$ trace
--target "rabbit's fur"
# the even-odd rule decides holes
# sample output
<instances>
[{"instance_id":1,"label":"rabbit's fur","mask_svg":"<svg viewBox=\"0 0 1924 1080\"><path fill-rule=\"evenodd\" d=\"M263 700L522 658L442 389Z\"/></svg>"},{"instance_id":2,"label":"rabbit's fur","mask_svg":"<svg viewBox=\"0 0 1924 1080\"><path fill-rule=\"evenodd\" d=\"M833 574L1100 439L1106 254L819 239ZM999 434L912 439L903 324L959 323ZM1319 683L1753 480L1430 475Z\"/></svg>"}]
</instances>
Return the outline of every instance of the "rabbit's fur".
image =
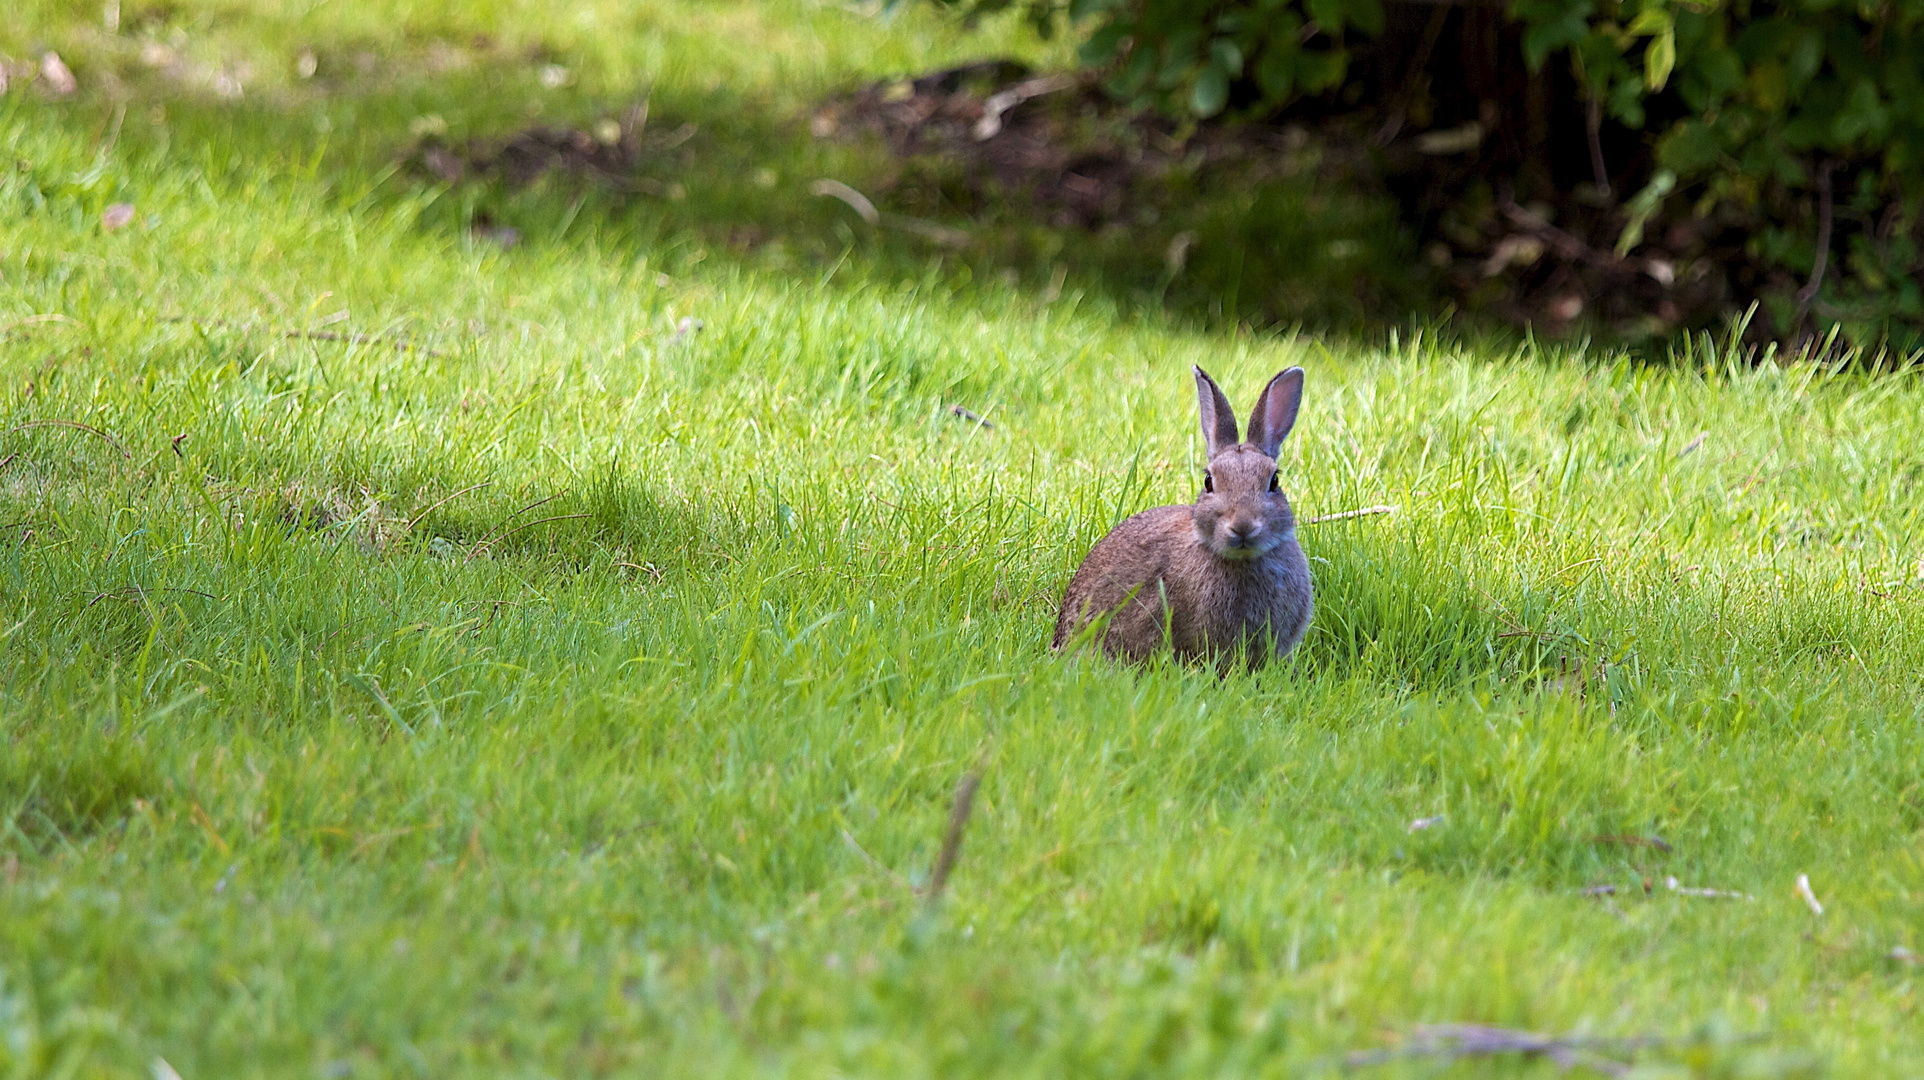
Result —
<instances>
[{"instance_id":1,"label":"rabbit's fur","mask_svg":"<svg viewBox=\"0 0 1924 1080\"><path fill-rule=\"evenodd\" d=\"M1151 508L1120 523L1091 550L1068 585L1057 620L1053 645L1059 651L1092 622L1108 618L1099 632L1101 646L1111 657L1139 663L1167 644L1179 659L1227 665L1241 658L1252 669L1290 652L1304 637L1314 606L1308 562L1295 536L1296 519L1278 480L1276 457L1281 443L1295 423L1305 379L1300 366L1281 371L1265 387L1250 418L1247 442L1239 441L1232 407L1212 379L1198 367L1193 369L1208 457L1203 490L1194 504Z\"/></svg>"}]
</instances>

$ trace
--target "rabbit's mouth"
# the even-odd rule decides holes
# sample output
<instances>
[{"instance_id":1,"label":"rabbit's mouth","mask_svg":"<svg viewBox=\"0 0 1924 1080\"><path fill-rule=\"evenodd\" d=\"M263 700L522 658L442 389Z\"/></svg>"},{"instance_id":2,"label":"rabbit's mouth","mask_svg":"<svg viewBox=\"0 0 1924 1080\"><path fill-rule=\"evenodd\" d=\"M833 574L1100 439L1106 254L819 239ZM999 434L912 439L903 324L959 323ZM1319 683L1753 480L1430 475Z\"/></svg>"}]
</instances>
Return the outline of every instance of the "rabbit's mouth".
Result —
<instances>
[{"instance_id":1,"label":"rabbit's mouth","mask_svg":"<svg viewBox=\"0 0 1924 1080\"><path fill-rule=\"evenodd\" d=\"M1278 529L1267 527L1240 529L1233 527L1218 527L1200 538L1219 559L1232 562L1242 562L1258 560L1268 555L1293 535L1293 528Z\"/></svg>"},{"instance_id":2,"label":"rabbit's mouth","mask_svg":"<svg viewBox=\"0 0 1924 1080\"><path fill-rule=\"evenodd\" d=\"M1274 538L1266 533L1242 536L1233 534L1215 539L1210 545L1219 558L1229 561L1251 561L1262 557L1274 547Z\"/></svg>"}]
</instances>

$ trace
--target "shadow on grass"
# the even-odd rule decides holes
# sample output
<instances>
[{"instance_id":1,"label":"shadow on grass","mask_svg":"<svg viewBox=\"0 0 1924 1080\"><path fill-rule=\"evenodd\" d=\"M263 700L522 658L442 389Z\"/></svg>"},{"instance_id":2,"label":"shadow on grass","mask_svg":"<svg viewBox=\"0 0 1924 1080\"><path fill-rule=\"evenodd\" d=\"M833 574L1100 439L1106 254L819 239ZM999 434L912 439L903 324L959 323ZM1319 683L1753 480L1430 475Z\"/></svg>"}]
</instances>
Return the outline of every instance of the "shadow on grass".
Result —
<instances>
[{"instance_id":1,"label":"shadow on grass","mask_svg":"<svg viewBox=\"0 0 1924 1080\"><path fill-rule=\"evenodd\" d=\"M33 853L42 853L61 844L79 841L121 823L143 803L152 804L163 796L166 783L151 754L135 740L92 728L78 740L32 725L10 734L0 758L0 832L0 849L23 844Z\"/></svg>"},{"instance_id":2,"label":"shadow on grass","mask_svg":"<svg viewBox=\"0 0 1924 1080\"><path fill-rule=\"evenodd\" d=\"M692 88L685 80L575 87L559 53L511 51L486 41L408 40L383 53L349 38L308 42L299 59L309 77L226 100L176 65L151 67L165 47L112 38L92 63L112 70L111 90L41 107L66 111L72 124L111 132L125 150L153 150L184 165L241 175L261 161L281 161L353 204L369 199L416 212L419 226L486 247L569 250L636 260L671 276L719 263L828 280L836 275L927 282L967 295L978 287L1022 288L1049 302L1081 299L1212 322L1247 321L1366 333L1403 322L1431 299L1390 197L1320 168L1318 146L1219 133L1207 137L1089 105L1086 96L1018 105L1004 120L1041 167L985 174L982 163L935 152L909 152L886 132L851 120L849 102L889 96L854 79L778 93ZM1064 211L1064 193L1079 183L1104 185L1097 206ZM1041 180L1060 161L1066 181Z\"/></svg>"}]
</instances>

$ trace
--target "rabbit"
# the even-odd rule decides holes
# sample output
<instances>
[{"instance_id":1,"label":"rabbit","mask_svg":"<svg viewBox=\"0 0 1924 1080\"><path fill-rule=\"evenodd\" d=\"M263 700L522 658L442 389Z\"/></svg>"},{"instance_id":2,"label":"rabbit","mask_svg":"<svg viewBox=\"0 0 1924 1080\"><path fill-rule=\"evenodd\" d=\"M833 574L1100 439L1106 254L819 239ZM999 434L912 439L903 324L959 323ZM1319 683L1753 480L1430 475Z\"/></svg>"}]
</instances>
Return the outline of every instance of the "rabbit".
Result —
<instances>
[{"instance_id":1,"label":"rabbit","mask_svg":"<svg viewBox=\"0 0 1924 1080\"><path fill-rule=\"evenodd\" d=\"M1167 643L1181 661L1206 661L1224 669L1241 659L1251 670L1291 652L1303 638L1312 617L1313 601L1308 561L1295 536L1296 518L1279 482L1276 454L1297 419L1304 383L1303 369L1292 366L1273 377L1262 392L1249 421L1248 442L1239 441L1232 407L1211 377L1195 366L1194 374L1208 457L1202 491L1194 504L1153 507L1122 522L1092 548L1065 589L1052 644L1060 652L1092 622L1108 618L1099 631L1102 649L1113 658L1140 664Z\"/></svg>"}]
</instances>

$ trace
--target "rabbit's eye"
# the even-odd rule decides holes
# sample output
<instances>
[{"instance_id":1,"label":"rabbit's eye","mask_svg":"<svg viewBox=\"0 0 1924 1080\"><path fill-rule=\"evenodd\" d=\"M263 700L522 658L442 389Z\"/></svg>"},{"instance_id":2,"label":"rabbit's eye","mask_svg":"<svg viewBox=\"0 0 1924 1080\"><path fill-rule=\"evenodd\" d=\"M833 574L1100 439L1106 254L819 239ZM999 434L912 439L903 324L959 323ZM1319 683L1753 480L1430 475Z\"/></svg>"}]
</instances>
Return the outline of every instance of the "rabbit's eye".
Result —
<instances>
[{"instance_id":1,"label":"rabbit's eye","mask_svg":"<svg viewBox=\"0 0 1924 1080\"><path fill-rule=\"evenodd\" d=\"M1280 492L1279 473L1273 471L1268 483L1268 490L1273 493Z\"/></svg>"},{"instance_id":2,"label":"rabbit's eye","mask_svg":"<svg viewBox=\"0 0 1924 1080\"><path fill-rule=\"evenodd\" d=\"M1203 479L1204 492L1214 492L1213 480L1213 476L1210 472L1206 470Z\"/></svg>"}]
</instances>

